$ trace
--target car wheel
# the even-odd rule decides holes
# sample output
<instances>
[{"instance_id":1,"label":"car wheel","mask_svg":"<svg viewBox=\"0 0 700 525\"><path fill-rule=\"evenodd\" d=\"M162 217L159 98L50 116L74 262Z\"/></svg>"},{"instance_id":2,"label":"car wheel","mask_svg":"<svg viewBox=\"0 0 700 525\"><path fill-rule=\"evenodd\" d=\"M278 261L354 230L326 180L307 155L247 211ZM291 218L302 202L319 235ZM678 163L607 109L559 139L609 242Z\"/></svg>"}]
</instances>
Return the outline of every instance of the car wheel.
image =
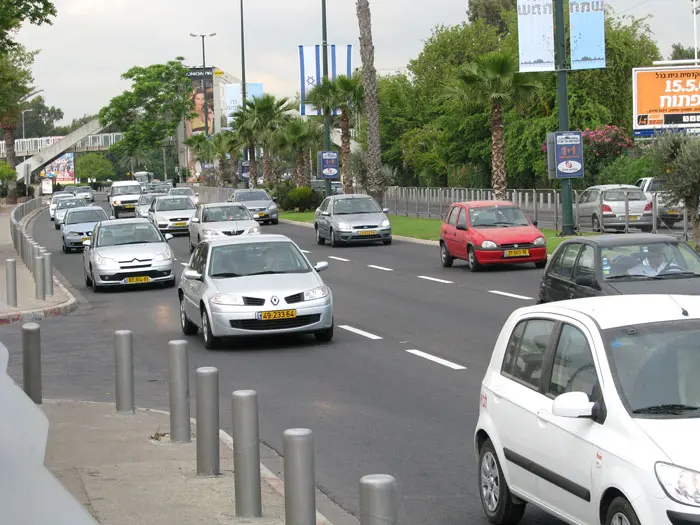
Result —
<instances>
[{"instance_id":1,"label":"car wheel","mask_svg":"<svg viewBox=\"0 0 700 525\"><path fill-rule=\"evenodd\" d=\"M118 219L119 217L119 213L115 208L113 211L113 215L115 219Z\"/></svg>"},{"instance_id":2,"label":"car wheel","mask_svg":"<svg viewBox=\"0 0 700 525\"><path fill-rule=\"evenodd\" d=\"M482 445L479 452L479 493L483 509L490 522L497 525L513 525L519 522L525 511L525 503L515 503L508 487L491 439L487 439Z\"/></svg>"},{"instance_id":3,"label":"car wheel","mask_svg":"<svg viewBox=\"0 0 700 525\"><path fill-rule=\"evenodd\" d=\"M167 281L166 280L163 284L163 287L166 288L171 288L175 286L175 278L172 279Z\"/></svg>"},{"instance_id":4,"label":"car wheel","mask_svg":"<svg viewBox=\"0 0 700 525\"><path fill-rule=\"evenodd\" d=\"M546 267L547 261L548 260L543 260L545 261L540 261L535 263L535 267L538 269L543 269Z\"/></svg>"},{"instance_id":5,"label":"car wheel","mask_svg":"<svg viewBox=\"0 0 700 525\"><path fill-rule=\"evenodd\" d=\"M55 224L55 230L59 230L60 229L60 225L56 223Z\"/></svg>"},{"instance_id":6,"label":"car wheel","mask_svg":"<svg viewBox=\"0 0 700 525\"><path fill-rule=\"evenodd\" d=\"M634 510L629 502L624 497L616 497L609 506L606 514L605 525L640 525L640 522Z\"/></svg>"},{"instance_id":7,"label":"car wheel","mask_svg":"<svg viewBox=\"0 0 700 525\"><path fill-rule=\"evenodd\" d=\"M392 243L392 238L390 237L387 239L385 239L382 241L384 245L391 245Z\"/></svg>"},{"instance_id":8,"label":"car wheel","mask_svg":"<svg viewBox=\"0 0 700 525\"><path fill-rule=\"evenodd\" d=\"M645 233L651 233L653 230L654 229L650 226L643 226L642 228L641 226L641 231Z\"/></svg>"},{"instance_id":9,"label":"car wheel","mask_svg":"<svg viewBox=\"0 0 700 525\"><path fill-rule=\"evenodd\" d=\"M334 333L334 324L332 324L330 328L314 333L315 338L317 342L322 342L326 343L331 341L333 337Z\"/></svg>"},{"instance_id":10,"label":"car wheel","mask_svg":"<svg viewBox=\"0 0 700 525\"><path fill-rule=\"evenodd\" d=\"M85 285L88 287L92 287L92 281L90 277L86 271L84 269L84 275Z\"/></svg>"},{"instance_id":11,"label":"car wheel","mask_svg":"<svg viewBox=\"0 0 700 525\"><path fill-rule=\"evenodd\" d=\"M339 243L335 238L333 228L329 229L329 242L331 247L333 248L338 247Z\"/></svg>"},{"instance_id":12,"label":"car wheel","mask_svg":"<svg viewBox=\"0 0 700 525\"><path fill-rule=\"evenodd\" d=\"M593 215L592 220L592 228L594 232L602 232L599 219L597 215Z\"/></svg>"},{"instance_id":13,"label":"car wheel","mask_svg":"<svg viewBox=\"0 0 700 525\"><path fill-rule=\"evenodd\" d=\"M193 253L195 248L190 242L189 245L189 253Z\"/></svg>"},{"instance_id":14,"label":"car wheel","mask_svg":"<svg viewBox=\"0 0 700 525\"><path fill-rule=\"evenodd\" d=\"M206 308L201 308L201 320L202 332L204 343L205 348L210 349L217 349L219 341L218 338L214 337L211 330L211 325Z\"/></svg>"},{"instance_id":15,"label":"car wheel","mask_svg":"<svg viewBox=\"0 0 700 525\"><path fill-rule=\"evenodd\" d=\"M181 327L183 334L189 336L198 334L198 327L193 323L189 319L186 314L184 304L184 298L180 298L180 313Z\"/></svg>"},{"instance_id":16,"label":"car wheel","mask_svg":"<svg viewBox=\"0 0 700 525\"><path fill-rule=\"evenodd\" d=\"M325 243L325 239L321 236L320 231L320 229L317 225L316 227L316 241L318 245L324 245Z\"/></svg>"},{"instance_id":17,"label":"car wheel","mask_svg":"<svg viewBox=\"0 0 700 525\"><path fill-rule=\"evenodd\" d=\"M278 219L273 219L272 222L273 225L275 225L279 224L279 219L277 218Z\"/></svg>"},{"instance_id":18,"label":"car wheel","mask_svg":"<svg viewBox=\"0 0 700 525\"><path fill-rule=\"evenodd\" d=\"M68 249L65 244L66 243L62 243L62 249L63 253L68 253L69 250Z\"/></svg>"},{"instance_id":19,"label":"car wheel","mask_svg":"<svg viewBox=\"0 0 700 525\"><path fill-rule=\"evenodd\" d=\"M481 267L477 259L474 251L472 247L468 247L467 260L470 271L474 272L478 271Z\"/></svg>"},{"instance_id":20,"label":"car wheel","mask_svg":"<svg viewBox=\"0 0 700 525\"><path fill-rule=\"evenodd\" d=\"M450 254L445 242L441 242L440 245L441 258L441 262L443 267L452 267L454 259Z\"/></svg>"},{"instance_id":21,"label":"car wheel","mask_svg":"<svg viewBox=\"0 0 700 525\"><path fill-rule=\"evenodd\" d=\"M90 281L92 285L92 289L94 293L98 293L102 291L102 287L97 284L95 280L91 269Z\"/></svg>"}]
</instances>

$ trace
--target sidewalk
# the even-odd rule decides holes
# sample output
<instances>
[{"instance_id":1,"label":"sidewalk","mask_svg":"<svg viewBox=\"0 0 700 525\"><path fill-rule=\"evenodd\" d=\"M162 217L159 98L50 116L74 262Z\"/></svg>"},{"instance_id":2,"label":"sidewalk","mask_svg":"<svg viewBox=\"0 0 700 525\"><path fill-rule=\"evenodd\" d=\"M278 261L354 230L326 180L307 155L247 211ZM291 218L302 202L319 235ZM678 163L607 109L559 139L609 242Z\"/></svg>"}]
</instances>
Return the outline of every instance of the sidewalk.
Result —
<instances>
[{"instance_id":1,"label":"sidewalk","mask_svg":"<svg viewBox=\"0 0 700 525\"><path fill-rule=\"evenodd\" d=\"M239 519L235 517L233 462L232 450L224 443L220 443L222 476L211 478L196 476L196 443L182 444L171 444L168 436L161 434L169 429L169 416L155 411L139 410L134 414L117 414L113 403L94 403L70 401L45 401L41 407L49 420L49 433L45 464L72 494L101 524L118 525L143 524L232 524L255 523L261 525L284 525L284 497L262 478L263 518Z\"/></svg>"},{"instance_id":2,"label":"sidewalk","mask_svg":"<svg viewBox=\"0 0 700 525\"><path fill-rule=\"evenodd\" d=\"M54 277L54 295L41 302L35 299L35 285L32 275L15 250L12 241L10 231L10 216L13 206L0 206L0 325L21 322L28 322L56 315L62 315L71 311L77 306L75 299ZM15 259L17 271L17 308L7 306L5 259Z\"/></svg>"}]
</instances>

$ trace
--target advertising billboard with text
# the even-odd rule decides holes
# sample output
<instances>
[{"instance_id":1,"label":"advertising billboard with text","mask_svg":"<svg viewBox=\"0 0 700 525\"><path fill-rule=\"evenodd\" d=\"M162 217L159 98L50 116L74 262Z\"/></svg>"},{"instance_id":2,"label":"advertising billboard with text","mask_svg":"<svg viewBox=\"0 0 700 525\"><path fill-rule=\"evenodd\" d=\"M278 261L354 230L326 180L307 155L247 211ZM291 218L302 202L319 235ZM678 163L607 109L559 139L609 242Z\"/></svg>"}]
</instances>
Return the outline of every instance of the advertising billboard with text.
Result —
<instances>
[{"instance_id":1,"label":"advertising billboard with text","mask_svg":"<svg viewBox=\"0 0 700 525\"><path fill-rule=\"evenodd\" d=\"M185 140L192 136L205 133L205 126L208 134L211 135L218 131L218 126L215 125L215 100L213 86L213 80L214 68L208 66L205 71L201 68L189 68L188 75L192 80L192 92L191 96L193 105L193 113L185 122ZM187 148L187 167L190 173L191 179L198 178L198 174L202 174L203 168L190 148ZM207 105L207 114L205 117L204 104L206 98ZM190 180L190 182L195 182L195 180Z\"/></svg>"},{"instance_id":2,"label":"advertising billboard with text","mask_svg":"<svg viewBox=\"0 0 700 525\"><path fill-rule=\"evenodd\" d=\"M700 67L671 67L667 68L639 68L633 70L633 127L635 136L651 136L655 133L667 129L683 130L694 133L700 133Z\"/></svg>"}]
</instances>

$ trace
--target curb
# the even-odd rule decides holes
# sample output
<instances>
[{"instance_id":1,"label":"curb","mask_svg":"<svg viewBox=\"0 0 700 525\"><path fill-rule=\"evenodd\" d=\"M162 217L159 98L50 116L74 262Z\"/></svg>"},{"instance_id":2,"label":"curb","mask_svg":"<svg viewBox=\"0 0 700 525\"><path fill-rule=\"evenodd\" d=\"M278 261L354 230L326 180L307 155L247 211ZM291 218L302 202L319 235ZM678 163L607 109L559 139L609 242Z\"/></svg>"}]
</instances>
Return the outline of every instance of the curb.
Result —
<instances>
[{"instance_id":1,"label":"curb","mask_svg":"<svg viewBox=\"0 0 700 525\"><path fill-rule=\"evenodd\" d=\"M63 316L71 313L78 309L79 304L74 295L62 284L58 278L54 275L53 282L54 286L60 289L68 298L66 301L60 304L39 309L27 310L9 313L0 315L0 326L8 325L18 323L34 322L53 317ZM28 224L37 216L45 210L43 206L23 219L21 224L21 228L24 232Z\"/></svg>"},{"instance_id":2,"label":"curb","mask_svg":"<svg viewBox=\"0 0 700 525\"><path fill-rule=\"evenodd\" d=\"M439 246L439 242L431 240L419 239L411 237L392 235L393 239L399 240L405 242L416 244L435 246ZM279 222L285 224L300 226L308 228L314 228L312 223L297 221L286 219L280 219Z\"/></svg>"},{"instance_id":3,"label":"curb","mask_svg":"<svg viewBox=\"0 0 700 525\"><path fill-rule=\"evenodd\" d=\"M260 462L260 469L261 479L268 483L280 496L284 497L284 482ZM96 404L102 405L111 403L93 401L62 399L44 399L43 404L75 403ZM233 438L223 430L219 429L219 440L233 453ZM317 511L316 516L316 525L333 525L333 523ZM150 412L171 416L168 411L156 409L135 407L135 411ZM196 418L190 418L191 423L196 429Z\"/></svg>"}]
</instances>

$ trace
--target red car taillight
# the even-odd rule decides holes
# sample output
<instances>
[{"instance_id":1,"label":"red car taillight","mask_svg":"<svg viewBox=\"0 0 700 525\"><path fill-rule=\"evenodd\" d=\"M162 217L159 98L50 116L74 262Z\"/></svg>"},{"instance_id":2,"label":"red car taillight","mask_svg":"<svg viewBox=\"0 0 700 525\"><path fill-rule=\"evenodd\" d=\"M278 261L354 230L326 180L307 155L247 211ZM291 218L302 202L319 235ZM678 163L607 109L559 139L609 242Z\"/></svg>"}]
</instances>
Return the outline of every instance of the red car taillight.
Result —
<instances>
[{"instance_id":1,"label":"red car taillight","mask_svg":"<svg viewBox=\"0 0 700 525\"><path fill-rule=\"evenodd\" d=\"M652 202L648 202L645 206L644 211L651 211L653 210L653 206Z\"/></svg>"},{"instance_id":2,"label":"red car taillight","mask_svg":"<svg viewBox=\"0 0 700 525\"><path fill-rule=\"evenodd\" d=\"M612 213L612 209L609 205L605 204L603 204L602 207L602 212L605 213Z\"/></svg>"}]
</instances>

